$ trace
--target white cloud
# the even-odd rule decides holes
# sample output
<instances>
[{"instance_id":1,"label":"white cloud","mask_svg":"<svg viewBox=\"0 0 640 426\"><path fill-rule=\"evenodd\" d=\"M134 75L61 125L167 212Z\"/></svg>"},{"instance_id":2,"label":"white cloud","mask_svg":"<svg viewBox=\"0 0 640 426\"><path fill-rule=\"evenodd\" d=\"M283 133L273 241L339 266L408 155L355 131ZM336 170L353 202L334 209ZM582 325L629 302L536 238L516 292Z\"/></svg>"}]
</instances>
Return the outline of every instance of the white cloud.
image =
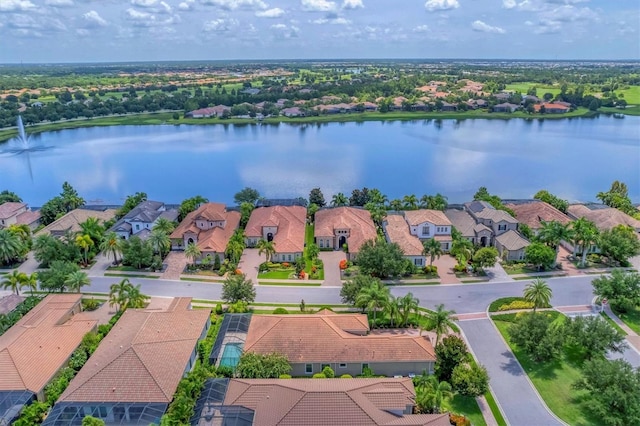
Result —
<instances>
[{"instance_id":1,"label":"white cloud","mask_svg":"<svg viewBox=\"0 0 640 426\"><path fill-rule=\"evenodd\" d=\"M202 0L203 4L211 5L219 7L225 10L247 9L256 10L264 10L268 8L268 5L264 1L260 0Z\"/></svg>"},{"instance_id":2,"label":"white cloud","mask_svg":"<svg viewBox=\"0 0 640 426\"><path fill-rule=\"evenodd\" d=\"M269 26L276 38L287 39L293 38L297 38L299 34L299 27L292 25L288 26L285 24L280 23Z\"/></svg>"},{"instance_id":3,"label":"white cloud","mask_svg":"<svg viewBox=\"0 0 640 426\"><path fill-rule=\"evenodd\" d=\"M511 9L516 7L517 6L517 2L514 0L503 0L503 7L507 9Z\"/></svg>"},{"instance_id":4,"label":"white cloud","mask_svg":"<svg viewBox=\"0 0 640 426\"><path fill-rule=\"evenodd\" d=\"M83 17L87 22L88 26L103 27L108 25L108 23L105 19L101 17L97 11L93 10L92 10L84 14L83 13Z\"/></svg>"},{"instance_id":5,"label":"white cloud","mask_svg":"<svg viewBox=\"0 0 640 426\"><path fill-rule=\"evenodd\" d=\"M342 9L351 9L364 8L364 5L362 0L343 0L342 6Z\"/></svg>"},{"instance_id":6,"label":"white cloud","mask_svg":"<svg viewBox=\"0 0 640 426\"><path fill-rule=\"evenodd\" d=\"M482 21L478 20L475 20L471 25L471 26L474 31L490 33L503 34L506 32L504 29L496 26L492 26L487 24Z\"/></svg>"},{"instance_id":7,"label":"white cloud","mask_svg":"<svg viewBox=\"0 0 640 426\"><path fill-rule=\"evenodd\" d=\"M413 32L420 33L424 33L429 31L429 27L426 25L420 25L413 28Z\"/></svg>"},{"instance_id":8,"label":"white cloud","mask_svg":"<svg viewBox=\"0 0 640 426\"><path fill-rule=\"evenodd\" d=\"M427 11L447 10L456 9L460 7L458 0L426 0L425 7Z\"/></svg>"},{"instance_id":9,"label":"white cloud","mask_svg":"<svg viewBox=\"0 0 640 426\"><path fill-rule=\"evenodd\" d=\"M146 8L155 6L158 2L158 0L131 0L131 4L135 6Z\"/></svg>"},{"instance_id":10,"label":"white cloud","mask_svg":"<svg viewBox=\"0 0 640 426\"><path fill-rule=\"evenodd\" d=\"M35 8L35 5L31 1L27 0L0 0L0 11L7 12L24 11Z\"/></svg>"},{"instance_id":11,"label":"white cloud","mask_svg":"<svg viewBox=\"0 0 640 426\"><path fill-rule=\"evenodd\" d=\"M324 0L301 0L302 7L304 11L327 12L334 11L337 9L337 5L334 1Z\"/></svg>"},{"instance_id":12,"label":"white cloud","mask_svg":"<svg viewBox=\"0 0 640 426\"><path fill-rule=\"evenodd\" d=\"M203 26L203 32L215 32L219 33L231 31L231 30L239 25L238 21L234 19L226 19L221 18L209 21L206 21Z\"/></svg>"},{"instance_id":13,"label":"white cloud","mask_svg":"<svg viewBox=\"0 0 640 426\"><path fill-rule=\"evenodd\" d=\"M285 10L275 7L277 8L273 8L262 11L258 11L254 14L258 17L269 18L276 18L280 17L285 14Z\"/></svg>"},{"instance_id":14,"label":"white cloud","mask_svg":"<svg viewBox=\"0 0 640 426\"><path fill-rule=\"evenodd\" d=\"M324 24L343 25L347 25L351 24L351 21L347 19L340 17L337 17L333 18L324 18L313 20L312 23L317 24Z\"/></svg>"},{"instance_id":15,"label":"white cloud","mask_svg":"<svg viewBox=\"0 0 640 426\"><path fill-rule=\"evenodd\" d=\"M172 7L163 0L131 0L131 4L151 11L155 13L172 13Z\"/></svg>"},{"instance_id":16,"label":"white cloud","mask_svg":"<svg viewBox=\"0 0 640 426\"><path fill-rule=\"evenodd\" d=\"M193 5L195 2L195 0L187 0L180 3L179 2L178 9L185 11L191 10L193 9Z\"/></svg>"},{"instance_id":17,"label":"white cloud","mask_svg":"<svg viewBox=\"0 0 640 426\"><path fill-rule=\"evenodd\" d=\"M74 4L73 0L45 0L45 5L46 5L54 7L69 7L74 5Z\"/></svg>"},{"instance_id":18,"label":"white cloud","mask_svg":"<svg viewBox=\"0 0 640 426\"><path fill-rule=\"evenodd\" d=\"M162 18L158 18L155 14L143 11L139 11L133 8L129 8L125 11L126 19L130 21L133 26L140 27L149 27L165 25L172 25L180 21L178 15Z\"/></svg>"}]
</instances>

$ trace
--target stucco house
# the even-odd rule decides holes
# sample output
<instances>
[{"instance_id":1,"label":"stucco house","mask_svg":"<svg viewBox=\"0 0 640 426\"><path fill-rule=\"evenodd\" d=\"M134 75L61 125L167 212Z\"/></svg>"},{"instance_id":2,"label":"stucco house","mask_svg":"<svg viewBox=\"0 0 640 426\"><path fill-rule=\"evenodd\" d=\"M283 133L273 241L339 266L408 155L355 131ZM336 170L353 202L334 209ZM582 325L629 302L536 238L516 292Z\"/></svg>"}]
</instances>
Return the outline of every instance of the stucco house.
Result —
<instances>
[{"instance_id":1,"label":"stucco house","mask_svg":"<svg viewBox=\"0 0 640 426\"><path fill-rule=\"evenodd\" d=\"M249 247L255 247L258 241L262 239L273 242L275 250L272 260L278 262L291 262L302 256L304 246L306 219L307 211L305 207L299 206L273 206L269 207L261 207L254 209L245 228L245 244Z\"/></svg>"},{"instance_id":2,"label":"stucco house","mask_svg":"<svg viewBox=\"0 0 640 426\"><path fill-rule=\"evenodd\" d=\"M179 213L176 209L167 210L164 203L156 201L143 201L130 211L113 225L109 230L114 232L123 239L129 239L130 236L141 236L149 233L140 233L146 230L151 231L159 218L164 218L172 222L176 221Z\"/></svg>"},{"instance_id":3,"label":"stucco house","mask_svg":"<svg viewBox=\"0 0 640 426\"><path fill-rule=\"evenodd\" d=\"M0 205L0 229L8 227L14 224L20 225L25 224L29 226L32 231L40 224L40 212L36 211L31 211L28 207L26 203L16 202L6 202Z\"/></svg>"},{"instance_id":4,"label":"stucco house","mask_svg":"<svg viewBox=\"0 0 640 426\"><path fill-rule=\"evenodd\" d=\"M196 244L201 253L201 259L209 255L212 257L218 256L222 262L228 242L235 231L239 226L241 215L238 211L227 211L224 204L216 203L206 203L201 205L198 209L188 214L170 236L173 250L183 250L190 243Z\"/></svg>"},{"instance_id":5,"label":"stucco house","mask_svg":"<svg viewBox=\"0 0 640 426\"><path fill-rule=\"evenodd\" d=\"M492 230L492 239L488 243L483 243L481 237L481 246L494 245L494 238L510 230L517 231L518 227L518 221L505 211L496 209L488 203L484 201L476 201L464 203L465 210L473 217L477 224L482 224Z\"/></svg>"},{"instance_id":6,"label":"stucco house","mask_svg":"<svg viewBox=\"0 0 640 426\"><path fill-rule=\"evenodd\" d=\"M575 220L583 217L594 223L599 231L610 230L615 227L621 225L629 226L636 231L636 236L640 239L640 221L617 209L609 207L605 205L597 204L573 204L568 207L568 213L569 217ZM563 246L574 253L578 253L582 252L581 247L575 247L569 242L564 242ZM600 251L596 244L589 247L588 253L597 253Z\"/></svg>"},{"instance_id":7,"label":"stucco house","mask_svg":"<svg viewBox=\"0 0 640 426\"><path fill-rule=\"evenodd\" d=\"M424 248L422 243L418 237L410 232L410 228L403 216L399 214L388 214L383 221L382 226L386 241L397 244L403 252L405 258L410 260L415 266L422 267L426 265L426 258L423 253Z\"/></svg>"},{"instance_id":8,"label":"stucco house","mask_svg":"<svg viewBox=\"0 0 640 426\"><path fill-rule=\"evenodd\" d=\"M530 242L516 231L510 230L500 235L495 238L495 245L500 255L503 260L524 260L526 247L530 245Z\"/></svg>"},{"instance_id":9,"label":"stucco house","mask_svg":"<svg viewBox=\"0 0 640 426\"><path fill-rule=\"evenodd\" d=\"M55 237L61 237L65 235L69 232L75 233L81 231L80 224L91 218L96 218L102 223L113 219L117 210L113 209L97 210L84 209L80 208L71 211L45 227L36 233L35 236L49 234Z\"/></svg>"},{"instance_id":10,"label":"stucco house","mask_svg":"<svg viewBox=\"0 0 640 426\"><path fill-rule=\"evenodd\" d=\"M451 222L453 227L461 233L462 237L470 241L475 245L484 246L488 246L491 244L492 234L492 229L481 223L477 223L476 221L467 211L458 209L447 209L444 213Z\"/></svg>"},{"instance_id":11,"label":"stucco house","mask_svg":"<svg viewBox=\"0 0 640 426\"><path fill-rule=\"evenodd\" d=\"M352 207L338 207L334 208L319 210L315 215L315 225L314 234L315 242L320 249L324 249L331 248L335 250L341 250L346 244L348 248L348 256L351 260L356 256L364 242L368 240L375 240L377 236L376 228L371 218L369 211Z\"/></svg>"},{"instance_id":12,"label":"stucco house","mask_svg":"<svg viewBox=\"0 0 640 426\"><path fill-rule=\"evenodd\" d=\"M506 102L504 103L496 104L493 108L493 112L511 113L515 111L519 108L519 105Z\"/></svg>"},{"instance_id":13,"label":"stucco house","mask_svg":"<svg viewBox=\"0 0 640 426\"><path fill-rule=\"evenodd\" d=\"M404 211L404 217L409 227L411 235L417 236L422 241L430 239L434 239L440 242L443 251L448 252L452 243L451 230L452 225L450 220L442 211L426 209L414 210Z\"/></svg>"},{"instance_id":14,"label":"stucco house","mask_svg":"<svg viewBox=\"0 0 640 426\"><path fill-rule=\"evenodd\" d=\"M565 225L571 223L571 218L546 202L535 200L530 200L532 201L507 203L505 206L512 210L516 215L518 222L527 225L536 236L543 227L543 223L555 221Z\"/></svg>"}]
</instances>

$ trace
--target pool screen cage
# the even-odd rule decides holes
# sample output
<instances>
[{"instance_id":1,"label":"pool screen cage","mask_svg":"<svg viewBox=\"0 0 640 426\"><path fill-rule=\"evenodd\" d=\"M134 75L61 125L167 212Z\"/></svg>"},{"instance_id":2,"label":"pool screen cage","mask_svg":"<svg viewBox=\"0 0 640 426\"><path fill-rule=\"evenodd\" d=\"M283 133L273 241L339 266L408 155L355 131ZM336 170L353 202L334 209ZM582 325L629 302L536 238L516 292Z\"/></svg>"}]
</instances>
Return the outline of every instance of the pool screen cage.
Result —
<instances>
[{"instance_id":1,"label":"pool screen cage","mask_svg":"<svg viewBox=\"0 0 640 426\"><path fill-rule=\"evenodd\" d=\"M7 426L13 423L19 416L23 408L28 405L36 399L33 392L26 390L14 390L12 391L0 391L0 426Z\"/></svg>"},{"instance_id":2,"label":"pool screen cage","mask_svg":"<svg viewBox=\"0 0 640 426\"><path fill-rule=\"evenodd\" d=\"M225 314L225 315L216 339L209 357L209 363L215 366L224 354L225 345L229 344L239 346L239 349L243 349L251 319L251 314Z\"/></svg>"},{"instance_id":3,"label":"pool screen cage","mask_svg":"<svg viewBox=\"0 0 640 426\"><path fill-rule=\"evenodd\" d=\"M194 415L190 421L190 426L216 426L220 425L229 426L253 426L254 411L241 406L225 406L223 403L229 383L229 379L225 378L213 378L207 380L204 388L194 410Z\"/></svg>"},{"instance_id":4,"label":"pool screen cage","mask_svg":"<svg viewBox=\"0 0 640 426\"><path fill-rule=\"evenodd\" d=\"M147 426L156 424L160 424L160 420L169 405L165 403L115 402L101 402L97 401L85 402L65 402L56 403L44 422L42 426L71 426L82 425L83 418L87 416L92 416L103 420L109 425L142 425Z\"/></svg>"}]
</instances>

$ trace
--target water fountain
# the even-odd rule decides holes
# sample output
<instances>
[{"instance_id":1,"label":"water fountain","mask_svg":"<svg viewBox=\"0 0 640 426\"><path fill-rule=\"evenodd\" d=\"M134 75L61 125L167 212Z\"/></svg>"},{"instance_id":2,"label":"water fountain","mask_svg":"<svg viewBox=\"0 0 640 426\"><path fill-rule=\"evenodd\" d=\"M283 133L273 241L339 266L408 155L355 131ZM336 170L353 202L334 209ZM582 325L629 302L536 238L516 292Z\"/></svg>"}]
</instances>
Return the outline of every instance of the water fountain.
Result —
<instances>
[{"instance_id":1,"label":"water fountain","mask_svg":"<svg viewBox=\"0 0 640 426\"><path fill-rule=\"evenodd\" d=\"M4 153L11 155L22 155L26 156L27 164L29 171L30 177L33 182L33 172L30 157L31 152L43 151L48 149L52 147L36 146L31 146L29 139L26 133L22 118L19 114L17 118L16 124L18 131L18 137L19 147L13 148L8 149L0 151L0 155Z\"/></svg>"},{"instance_id":2,"label":"water fountain","mask_svg":"<svg viewBox=\"0 0 640 426\"><path fill-rule=\"evenodd\" d=\"M17 120L17 126L19 135L19 139L22 143L25 149L28 149L28 138L27 138L22 118L19 114Z\"/></svg>"}]
</instances>

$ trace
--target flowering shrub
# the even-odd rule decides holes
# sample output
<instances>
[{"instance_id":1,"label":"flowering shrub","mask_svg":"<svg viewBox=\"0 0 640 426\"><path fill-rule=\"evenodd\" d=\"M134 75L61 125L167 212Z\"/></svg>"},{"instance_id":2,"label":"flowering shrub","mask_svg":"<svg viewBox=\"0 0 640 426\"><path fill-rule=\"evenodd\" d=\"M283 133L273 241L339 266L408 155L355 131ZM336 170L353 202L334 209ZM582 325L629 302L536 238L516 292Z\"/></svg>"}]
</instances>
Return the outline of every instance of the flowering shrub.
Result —
<instances>
[{"instance_id":1,"label":"flowering shrub","mask_svg":"<svg viewBox=\"0 0 640 426\"><path fill-rule=\"evenodd\" d=\"M465 417L465 416L453 414L450 414L449 418L451 425L458 426L471 426L471 424L470 420Z\"/></svg>"},{"instance_id":2,"label":"flowering shrub","mask_svg":"<svg viewBox=\"0 0 640 426\"><path fill-rule=\"evenodd\" d=\"M498 311L519 310L522 309L530 309L534 307L534 304L531 302L529 302L518 300L511 302L507 304L501 305L498 309Z\"/></svg>"},{"instance_id":3,"label":"flowering shrub","mask_svg":"<svg viewBox=\"0 0 640 426\"><path fill-rule=\"evenodd\" d=\"M348 265L348 263L346 259L344 259L340 261L339 266L340 269L343 270L347 269Z\"/></svg>"},{"instance_id":4,"label":"flowering shrub","mask_svg":"<svg viewBox=\"0 0 640 426\"><path fill-rule=\"evenodd\" d=\"M283 262L282 265L283 268L288 268L290 267L290 263L288 262Z\"/></svg>"},{"instance_id":5,"label":"flowering shrub","mask_svg":"<svg viewBox=\"0 0 640 426\"><path fill-rule=\"evenodd\" d=\"M311 271L313 273L315 273L317 271L317 267L316 266L312 266Z\"/></svg>"},{"instance_id":6,"label":"flowering shrub","mask_svg":"<svg viewBox=\"0 0 640 426\"><path fill-rule=\"evenodd\" d=\"M299 278L302 279L304 279L306 275L304 271L301 271L299 274Z\"/></svg>"},{"instance_id":7,"label":"flowering shrub","mask_svg":"<svg viewBox=\"0 0 640 426\"><path fill-rule=\"evenodd\" d=\"M241 275L242 273L243 272L239 269L236 269L235 272L236 275Z\"/></svg>"}]
</instances>

